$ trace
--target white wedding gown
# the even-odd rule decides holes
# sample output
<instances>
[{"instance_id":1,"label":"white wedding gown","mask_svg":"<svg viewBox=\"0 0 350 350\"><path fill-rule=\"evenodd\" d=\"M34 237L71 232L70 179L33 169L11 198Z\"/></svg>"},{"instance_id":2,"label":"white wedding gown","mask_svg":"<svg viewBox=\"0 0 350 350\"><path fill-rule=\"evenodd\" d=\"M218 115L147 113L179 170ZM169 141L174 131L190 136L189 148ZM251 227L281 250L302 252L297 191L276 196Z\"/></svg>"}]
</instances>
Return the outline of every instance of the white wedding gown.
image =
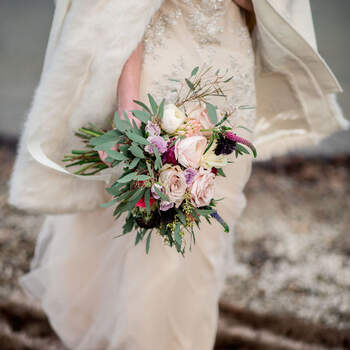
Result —
<instances>
[{"instance_id":1,"label":"white wedding gown","mask_svg":"<svg viewBox=\"0 0 350 350\"><path fill-rule=\"evenodd\" d=\"M54 329L69 349L80 350L212 350L214 345L218 316L218 301L227 275L234 267L232 249L234 224L240 216L246 201L243 190L251 171L251 156L245 156L226 167L227 178L217 178L216 198L226 197L220 202L219 211L232 228L230 233L224 233L219 224L210 225L204 222L196 235L196 244L182 257L175 249L164 245L160 236L153 234L149 254L145 254L145 241L134 246L135 237L133 233L113 239L115 235L121 232L122 220L115 221L112 216L113 208L66 215L47 216L39 235L30 272L19 280L24 289L39 299ZM152 19L145 33L145 48L141 80L141 100L146 101L148 91L160 100L164 95L169 103L174 97L172 90L177 84L167 78L181 79L188 76L195 65L210 64L215 68L228 69L234 77L229 84L231 90L226 101L216 100L217 105L255 105L254 66L253 50L243 15L232 0L166 0ZM255 123L255 110L237 110L232 122L253 128ZM251 138L245 130L239 128L238 133Z\"/></svg>"}]
</instances>

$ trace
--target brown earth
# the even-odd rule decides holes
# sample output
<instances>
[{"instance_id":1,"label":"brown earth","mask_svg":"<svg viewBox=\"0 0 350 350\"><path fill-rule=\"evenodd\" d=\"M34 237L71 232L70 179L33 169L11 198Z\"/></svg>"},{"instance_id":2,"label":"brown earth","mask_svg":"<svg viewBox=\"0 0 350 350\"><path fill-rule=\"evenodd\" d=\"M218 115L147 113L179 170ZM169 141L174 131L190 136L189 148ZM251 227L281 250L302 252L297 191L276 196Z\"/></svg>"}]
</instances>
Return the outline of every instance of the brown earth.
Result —
<instances>
[{"instance_id":1,"label":"brown earth","mask_svg":"<svg viewBox=\"0 0 350 350\"><path fill-rule=\"evenodd\" d=\"M258 350L303 349L350 349L350 239L349 194L350 156L338 157L328 159L293 157L276 158L269 162L256 164L246 190L248 204L243 216L237 227L234 249L237 263L227 282L220 306L220 318L216 349L253 349ZM16 280L29 269L29 263L33 253L35 238L41 223L41 217L28 215L7 205L7 182L12 169L15 142L0 142L0 305L0 349L54 350L65 349L52 330L39 305L22 293Z\"/></svg>"}]
</instances>

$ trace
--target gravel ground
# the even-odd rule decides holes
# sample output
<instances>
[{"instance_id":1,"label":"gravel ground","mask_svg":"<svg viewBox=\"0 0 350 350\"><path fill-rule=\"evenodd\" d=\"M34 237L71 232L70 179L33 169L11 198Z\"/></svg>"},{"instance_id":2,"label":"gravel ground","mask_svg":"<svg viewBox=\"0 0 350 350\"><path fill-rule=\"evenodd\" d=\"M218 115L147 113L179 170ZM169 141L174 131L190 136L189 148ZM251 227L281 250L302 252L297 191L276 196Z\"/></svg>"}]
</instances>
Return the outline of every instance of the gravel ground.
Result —
<instances>
[{"instance_id":1,"label":"gravel ground","mask_svg":"<svg viewBox=\"0 0 350 350\"><path fill-rule=\"evenodd\" d=\"M344 156L325 159L295 157L275 158L270 162L256 164L246 190L248 205L236 229L236 243L234 247L237 263L233 275L228 279L220 308L220 323L217 340L217 349L305 349L350 349L350 219L348 215L350 209L349 194L350 156ZM60 350L64 348L52 331L47 320L37 304L22 293L17 283L18 277L28 270L35 240L42 218L23 213L7 205L7 184L13 161L13 153L10 148L0 144L0 344L2 349Z\"/></svg>"}]
</instances>

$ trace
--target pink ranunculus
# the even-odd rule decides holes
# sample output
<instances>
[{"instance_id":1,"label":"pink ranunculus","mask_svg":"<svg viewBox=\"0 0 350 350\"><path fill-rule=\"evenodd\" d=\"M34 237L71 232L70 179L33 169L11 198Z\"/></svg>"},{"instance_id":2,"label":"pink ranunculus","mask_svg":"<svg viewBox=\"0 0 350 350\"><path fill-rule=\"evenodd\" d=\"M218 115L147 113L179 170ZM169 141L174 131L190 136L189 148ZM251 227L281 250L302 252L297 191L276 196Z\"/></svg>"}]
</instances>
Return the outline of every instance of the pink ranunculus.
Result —
<instances>
[{"instance_id":1,"label":"pink ranunculus","mask_svg":"<svg viewBox=\"0 0 350 350\"><path fill-rule=\"evenodd\" d=\"M201 125L202 130L203 129L210 129L214 126L211 121L209 117L207 112L206 107L203 103L197 103L194 108L189 112L188 117L189 120L194 120L198 121Z\"/></svg>"},{"instance_id":2,"label":"pink ranunculus","mask_svg":"<svg viewBox=\"0 0 350 350\"><path fill-rule=\"evenodd\" d=\"M197 207L205 206L209 204L214 195L214 187L215 175L211 172L202 168L200 168L196 177L190 189L192 197L193 204Z\"/></svg>"},{"instance_id":3,"label":"pink ranunculus","mask_svg":"<svg viewBox=\"0 0 350 350\"><path fill-rule=\"evenodd\" d=\"M160 182L164 191L170 202L174 202L177 207L182 203L184 195L186 191L187 186L185 177L183 172L180 167L181 166L176 165L176 166L165 165L161 170L159 178L159 182Z\"/></svg>"},{"instance_id":4,"label":"pink ranunculus","mask_svg":"<svg viewBox=\"0 0 350 350\"><path fill-rule=\"evenodd\" d=\"M199 167L201 158L203 154L207 144L207 139L203 136L193 136L177 141L175 145L175 156L180 164L187 168L192 168L196 169Z\"/></svg>"}]
</instances>

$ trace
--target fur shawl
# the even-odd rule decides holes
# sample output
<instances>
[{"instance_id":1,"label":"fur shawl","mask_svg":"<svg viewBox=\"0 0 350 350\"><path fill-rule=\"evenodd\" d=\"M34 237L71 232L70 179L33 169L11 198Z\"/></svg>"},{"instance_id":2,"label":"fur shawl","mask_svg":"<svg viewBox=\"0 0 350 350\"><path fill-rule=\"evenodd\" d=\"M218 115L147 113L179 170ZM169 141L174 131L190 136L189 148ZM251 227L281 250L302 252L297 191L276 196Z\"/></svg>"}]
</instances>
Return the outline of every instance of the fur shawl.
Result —
<instances>
[{"instance_id":1,"label":"fur shawl","mask_svg":"<svg viewBox=\"0 0 350 350\"><path fill-rule=\"evenodd\" d=\"M42 147L47 157L59 164L62 155L71 149L74 142L74 130L90 121L103 127L106 118L116 109L116 85L125 62L142 38L145 29L152 16L164 0L56 0L56 9L46 54L42 76L21 136L16 160L10 183L9 203L23 209L43 213L65 213L92 210L106 200L103 181L85 181L73 176L61 173L34 160L28 151L27 142L34 135L39 135ZM254 33L257 68L257 111L261 119L257 129L256 141L261 155L266 158L276 153L276 149L284 152L298 144L315 142L346 124L332 94L341 91L339 84L317 51L308 0L254 0L257 23ZM277 124L272 122L276 116L282 116ZM280 93L284 94L284 99L275 99Z\"/></svg>"}]
</instances>

